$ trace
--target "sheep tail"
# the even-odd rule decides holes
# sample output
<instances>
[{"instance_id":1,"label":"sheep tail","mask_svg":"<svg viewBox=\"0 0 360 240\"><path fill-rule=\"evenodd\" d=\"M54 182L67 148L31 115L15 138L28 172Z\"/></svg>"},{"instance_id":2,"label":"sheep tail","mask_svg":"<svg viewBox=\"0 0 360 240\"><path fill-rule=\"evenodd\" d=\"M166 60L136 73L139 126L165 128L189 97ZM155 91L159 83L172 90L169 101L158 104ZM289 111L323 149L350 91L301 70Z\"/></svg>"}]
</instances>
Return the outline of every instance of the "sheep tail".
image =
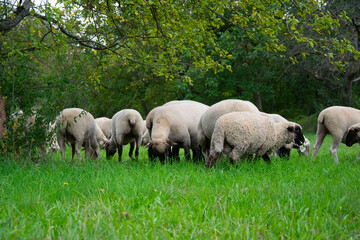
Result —
<instances>
[{"instance_id":1,"label":"sheep tail","mask_svg":"<svg viewBox=\"0 0 360 240\"><path fill-rule=\"evenodd\" d=\"M324 124L324 122L325 118L324 120L325 116L323 115L325 115L322 111L318 117L318 124Z\"/></svg>"},{"instance_id":2,"label":"sheep tail","mask_svg":"<svg viewBox=\"0 0 360 240\"><path fill-rule=\"evenodd\" d=\"M130 116L129 119L129 123L131 127L134 127L136 123L136 117L134 116Z\"/></svg>"}]
</instances>

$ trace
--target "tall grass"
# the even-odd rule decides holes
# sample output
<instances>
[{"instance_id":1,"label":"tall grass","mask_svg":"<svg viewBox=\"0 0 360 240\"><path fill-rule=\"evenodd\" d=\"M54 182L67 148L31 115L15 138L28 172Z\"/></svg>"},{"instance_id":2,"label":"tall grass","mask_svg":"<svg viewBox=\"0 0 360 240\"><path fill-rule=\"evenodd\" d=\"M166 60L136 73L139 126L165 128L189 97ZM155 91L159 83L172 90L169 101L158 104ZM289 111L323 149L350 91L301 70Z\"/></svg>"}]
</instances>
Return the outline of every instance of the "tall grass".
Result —
<instances>
[{"instance_id":1,"label":"tall grass","mask_svg":"<svg viewBox=\"0 0 360 240\"><path fill-rule=\"evenodd\" d=\"M290 160L274 159L271 165L266 165L263 161L242 163L233 167L226 158L217 163L213 170L207 171L203 165L190 163L183 159L180 163L169 164L149 163L143 148L139 160L134 162L124 155L121 163L117 163L117 157L109 161L103 156L96 162L92 161L70 164L61 160L58 154L49 161L38 165L11 161L0 161L0 239L46 239L50 238L63 239L111 239L115 238L138 239L170 238L189 239L221 239L232 238L271 239L275 238L304 239L360 238L360 163L354 159L360 150L358 146L350 148L342 145L339 151L340 164L335 165L328 151L332 139L327 137L315 162L310 157L304 158L293 152ZM313 145L315 135L308 136Z\"/></svg>"}]
</instances>

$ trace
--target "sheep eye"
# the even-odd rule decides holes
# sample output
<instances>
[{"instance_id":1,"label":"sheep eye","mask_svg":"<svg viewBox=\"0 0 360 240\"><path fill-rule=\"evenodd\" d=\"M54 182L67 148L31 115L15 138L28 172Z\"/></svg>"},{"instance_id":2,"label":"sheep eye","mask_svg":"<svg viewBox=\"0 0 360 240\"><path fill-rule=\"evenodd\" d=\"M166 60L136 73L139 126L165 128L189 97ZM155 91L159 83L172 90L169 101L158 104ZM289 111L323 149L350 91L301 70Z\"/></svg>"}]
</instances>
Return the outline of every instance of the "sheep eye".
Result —
<instances>
[{"instance_id":1,"label":"sheep eye","mask_svg":"<svg viewBox=\"0 0 360 240\"><path fill-rule=\"evenodd\" d=\"M290 132L293 132L294 130L295 129L291 126L286 129Z\"/></svg>"},{"instance_id":2,"label":"sheep eye","mask_svg":"<svg viewBox=\"0 0 360 240\"><path fill-rule=\"evenodd\" d=\"M355 127L354 132L359 132L359 130L360 129L356 128Z\"/></svg>"}]
</instances>

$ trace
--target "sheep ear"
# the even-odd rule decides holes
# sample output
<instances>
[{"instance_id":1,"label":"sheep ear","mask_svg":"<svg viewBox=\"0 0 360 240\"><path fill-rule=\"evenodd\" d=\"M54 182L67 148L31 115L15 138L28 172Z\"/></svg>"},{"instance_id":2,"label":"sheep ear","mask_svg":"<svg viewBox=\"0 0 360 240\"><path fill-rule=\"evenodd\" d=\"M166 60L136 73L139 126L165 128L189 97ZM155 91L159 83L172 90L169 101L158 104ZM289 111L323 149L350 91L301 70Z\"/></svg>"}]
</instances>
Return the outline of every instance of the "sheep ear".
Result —
<instances>
[{"instance_id":1,"label":"sheep ear","mask_svg":"<svg viewBox=\"0 0 360 240\"><path fill-rule=\"evenodd\" d=\"M108 147L109 143L109 141L107 141L103 144L103 148L101 149L104 149Z\"/></svg>"},{"instance_id":2,"label":"sheep ear","mask_svg":"<svg viewBox=\"0 0 360 240\"><path fill-rule=\"evenodd\" d=\"M294 127L293 126L289 126L288 128L287 126L287 130L290 132L293 132L294 131Z\"/></svg>"},{"instance_id":3,"label":"sheep ear","mask_svg":"<svg viewBox=\"0 0 360 240\"><path fill-rule=\"evenodd\" d=\"M151 143L149 143L145 145L144 148L147 149L151 147L152 146L154 145Z\"/></svg>"},{"instance_id":4,"label":"sheep ear","mask_svg":"<svg viewBox=\"0 0 360 240\"><path fill-rule=\"evenodd\" d=\"M167 143L172 146L176 146L177 144L177 143L169 139L167 139Z\"/></svg>"}]
</instances>

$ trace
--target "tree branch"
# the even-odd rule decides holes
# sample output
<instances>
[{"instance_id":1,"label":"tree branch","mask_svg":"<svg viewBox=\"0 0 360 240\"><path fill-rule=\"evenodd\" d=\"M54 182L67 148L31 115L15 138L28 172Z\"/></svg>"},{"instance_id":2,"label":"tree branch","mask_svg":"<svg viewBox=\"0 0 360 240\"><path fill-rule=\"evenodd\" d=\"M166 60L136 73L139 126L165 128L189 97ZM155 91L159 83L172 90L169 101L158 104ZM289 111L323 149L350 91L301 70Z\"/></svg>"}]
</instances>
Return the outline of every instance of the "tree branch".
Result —
<instances>
[{"instance_id":1,"label":"tree branch","mask_svg":"<svg viewBox=\"0 0 360 240\"><path fill-rule=\"evenodd\" d=\"M29 15L29 11L32 5L31 0L25 0L23 4L21 6L21 0L18 7L15 12L14 11L15 16L6 17L5 19L0 19L0 32L4 32L3 33L10 31L13 28L17 26L25 17Z\"/></svg>"}]
</instances>

